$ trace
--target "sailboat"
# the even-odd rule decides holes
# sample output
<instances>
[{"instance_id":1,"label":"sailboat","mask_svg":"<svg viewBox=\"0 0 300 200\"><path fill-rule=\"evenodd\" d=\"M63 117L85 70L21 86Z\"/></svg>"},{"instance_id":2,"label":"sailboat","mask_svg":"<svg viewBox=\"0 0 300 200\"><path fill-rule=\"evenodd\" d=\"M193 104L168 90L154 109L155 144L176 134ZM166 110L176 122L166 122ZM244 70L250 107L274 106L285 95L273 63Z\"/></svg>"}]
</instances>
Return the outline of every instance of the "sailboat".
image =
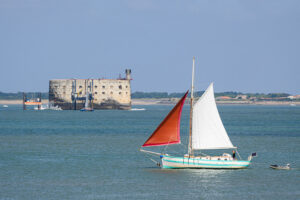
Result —
<instances>
[{"instance_id":1,"label":"sailboat","mask_svg":"<svg viewBox=\"0 0 300 200\"><path fill-rule=\"evenodd\" d=\"M184 95L152 134L141 147L140 151L145 153L159 156L161 161L156 164L164 168L201 168L224 169L236 169L247 168L250 164L253 157L256 156L256 153L252 153L247 160L242 160L237 151L237 147L234 147L224 127L217 108L214 96L213 84L212 82L204 93L195 104L193 95L194 89L194 78L195 58L193 59L192 82L190 104L190 119L189 136L188 153L182 156L173 156L165 153L161 153L145 150L146 146L147 147L181 144L180 133L180 124L182 109L189 90ZM208 155L200 152L196 156L196 151L215 150L223 150L227 149L233 149L233 155L224 152L222 155ZM240 159L235 158L235 153L236 152Z\"/></svg>"}]
</instances>

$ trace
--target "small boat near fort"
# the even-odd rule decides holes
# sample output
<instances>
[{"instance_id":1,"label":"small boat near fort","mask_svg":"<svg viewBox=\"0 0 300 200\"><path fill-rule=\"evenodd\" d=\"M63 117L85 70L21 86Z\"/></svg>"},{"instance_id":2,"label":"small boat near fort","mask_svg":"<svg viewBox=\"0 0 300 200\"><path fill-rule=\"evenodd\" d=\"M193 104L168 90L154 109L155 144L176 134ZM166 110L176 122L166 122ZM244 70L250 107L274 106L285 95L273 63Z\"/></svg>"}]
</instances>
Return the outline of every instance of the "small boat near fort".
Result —
<instances>
[{"instance_id":1,"label":"small boat near fort","mask_svg":"<svg viewBox=\"0 0 300 200\"><path fill-rule=\"evenodd\" d=\"M88 107L87 108L83 108L79 110L81 111L94 111L92 108Z\"/></svg>"},{"instance_id":2,"label":"small boat near fort","mask_svg":"<svg viewBox=\"0 0 300 200\"><path fill-rule=\"evenodd\" d=\"M34 110L52 110L61 111L62 109L58 106L53 106L53 105L49 103L50 104L45 105L41 105L40 108L37 106L34 107Z\"/></svg>"},{"instance_id":3,"label":"small boat near fort","mask_svg":"<svg viewBox=\"0 0 300 200\"><path fill-rule=\"evenodd\" d=\"M147 109L143 108L132 108L129 110L134 111L145 111Z\"/></svg>"},{"instance_id":4,"label":"small boat near fort","mask_svg":"<svg viewBox=\"0 0 300 200\"><path fill-rule=\"evenodd\" d=\"M34 107L34 110L45 110L49 109L49 106L47 105L41 105L40 108L37 106Z\"/></svg>"},{"instance_id":5,"label":"small boat near fort","mask_svg":"<svg viewBox=\"0 0 300 200\"><path fill-rule=\"evenodd\" d=\"M211 83L200 99L194 104L193 100L194 84L194 71L195 59L193 59L192 81L190 105L190 119L189 136L188 153L182 156L174 156L164 153L162 153L145 150L146 147L169 145L177 144L181 143L180 134L180 124L182 109L189 90L184 95L152 134L141 147L140 151L145 153L159 156L161 161L156 164L164 168L172 169L185 168L198 168L221 169L236 169L247 168L250 164L253 157L256 156L256 153L252 153L247 160L242 160L237 151L237 147L233 146L227 133L224 127L217 108L214 96L213 83ZM229 149L234 150L233 156L227 152L220 155L208 155L203 153L203 151L220 150L224 150ZM235 157L235 151L240 158Z\"/></svg>"}]
</instances>

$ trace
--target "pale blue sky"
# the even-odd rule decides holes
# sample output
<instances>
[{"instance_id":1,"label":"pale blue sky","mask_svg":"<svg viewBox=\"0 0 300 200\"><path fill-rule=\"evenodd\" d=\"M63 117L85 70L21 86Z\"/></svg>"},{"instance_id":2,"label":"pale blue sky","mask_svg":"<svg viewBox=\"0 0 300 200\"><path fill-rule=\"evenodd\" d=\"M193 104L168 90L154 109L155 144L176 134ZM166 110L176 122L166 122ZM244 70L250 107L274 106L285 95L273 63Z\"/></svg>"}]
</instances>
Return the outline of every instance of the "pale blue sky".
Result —
<instances>
[{"instance_id":1,"label":"pale blue sky","mask_svg":"<svg viewBox=\"0 0 300 200\"><path fill-rule=\"evenodd\" d=\"M89 0L0 0L0 91L6 92L27 91L48 91L48 79L65 78L115 78L124 73L125 68L131 68L133 77L132 86L132 91L155 91L182 92L190 88L192 57L196 56L196 90L204 90L210 82L215 82L215 91L270 92L286 92L300 95L300 0L190 0L186 1L172 0L113 0L109 1Z\"/></svg>"}]
</instances>

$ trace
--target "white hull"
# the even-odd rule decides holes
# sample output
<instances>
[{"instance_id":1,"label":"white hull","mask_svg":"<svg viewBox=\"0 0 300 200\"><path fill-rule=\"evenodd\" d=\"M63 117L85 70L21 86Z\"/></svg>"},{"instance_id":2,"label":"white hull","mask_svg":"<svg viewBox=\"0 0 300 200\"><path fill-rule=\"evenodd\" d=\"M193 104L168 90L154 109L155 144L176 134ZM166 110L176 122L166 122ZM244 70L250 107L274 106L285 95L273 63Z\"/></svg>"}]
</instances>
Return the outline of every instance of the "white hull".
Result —
<instances>
[{"instance_id":1,"label":"white hull","mask_svg":"<svg viewBox=\"0 0 300 200\"><path fill-rule=\"evenodd\" d=\"M197 157L191 158L193 157L176 157L165 155L161 155L162 168L197 168L218 169L241 169L246 168L250 165L251 161L233 160L221 160L215 159L217 160L208 159Z\"/></svg>"}]
</instances>

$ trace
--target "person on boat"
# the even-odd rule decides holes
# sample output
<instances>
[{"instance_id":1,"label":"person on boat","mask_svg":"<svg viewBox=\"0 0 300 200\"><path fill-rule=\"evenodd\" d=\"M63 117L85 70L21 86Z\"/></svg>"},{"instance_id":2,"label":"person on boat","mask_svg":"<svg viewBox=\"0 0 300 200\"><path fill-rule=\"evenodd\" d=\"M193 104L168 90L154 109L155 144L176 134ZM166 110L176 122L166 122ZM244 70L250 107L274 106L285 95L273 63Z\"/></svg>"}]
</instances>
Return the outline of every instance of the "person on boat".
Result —
<instances>
[{"instance_id":1,"label":"person on boat","mask_svg":"<svg viewBox=\"0 0 300 200\"><path fill-rule=\"evenodd\" d=\"M232 156L233 160L236 160L236 153L234 149L232 152Z\"/></svg>"}]
</instances>

